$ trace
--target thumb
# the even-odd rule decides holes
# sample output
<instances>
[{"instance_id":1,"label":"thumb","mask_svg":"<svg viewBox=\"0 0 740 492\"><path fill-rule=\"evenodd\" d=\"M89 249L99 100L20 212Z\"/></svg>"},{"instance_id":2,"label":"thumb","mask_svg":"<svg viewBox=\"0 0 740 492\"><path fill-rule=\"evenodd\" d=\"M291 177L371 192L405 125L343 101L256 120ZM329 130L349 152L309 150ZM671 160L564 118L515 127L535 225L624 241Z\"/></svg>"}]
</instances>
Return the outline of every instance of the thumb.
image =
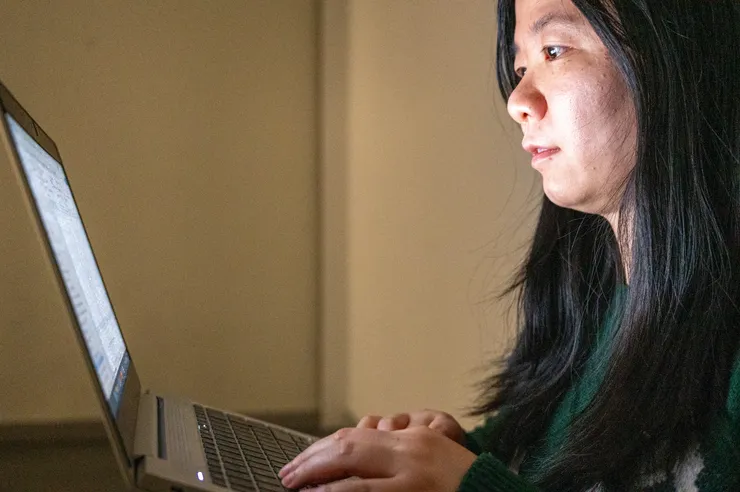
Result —
<instances>
[{"instance_id":1,"label":"thumb","mask_svg":"<svg viewBox=\"0 0 740 492\"><path fill-rule=\"evenodd\" d=\"M429 428L439 432L451 439L461 444L463 438L464 432L462 428L456 420L449 416L437 415L429 425Z\"/></svg>"}]
</instances>

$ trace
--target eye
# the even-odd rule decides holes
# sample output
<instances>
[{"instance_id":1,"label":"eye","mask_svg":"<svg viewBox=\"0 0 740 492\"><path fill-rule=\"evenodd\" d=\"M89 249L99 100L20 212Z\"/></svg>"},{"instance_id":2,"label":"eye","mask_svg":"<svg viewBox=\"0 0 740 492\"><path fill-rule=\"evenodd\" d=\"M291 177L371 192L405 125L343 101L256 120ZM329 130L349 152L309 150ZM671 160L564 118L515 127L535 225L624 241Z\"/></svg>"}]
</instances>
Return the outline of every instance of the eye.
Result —
<instances>
[{"instance_id":1,"label":"eye","mask_svg":"<svg viewBox=\"0 0 740 492\"><path fill-rule=\"evenodd\" d=\"M540 51L544 54L546 61L553 61L567 52L569 48L563 46L559 46L546 46ZM526 67L517 67L514 71L517 80L521 80L525 75L527 70Z\"/></svg>"},{"instance_id":2,"label":"eye","mask_svg":"<svg viewBox=\"0 0 740 492\"><path fill-rule=\"evenodd\" d=\"M542 52L545 56L548 61L551 61L565 53L567 50L567 48L563 46L547 46L543 48Z\"/></svg>"}]
</instances>

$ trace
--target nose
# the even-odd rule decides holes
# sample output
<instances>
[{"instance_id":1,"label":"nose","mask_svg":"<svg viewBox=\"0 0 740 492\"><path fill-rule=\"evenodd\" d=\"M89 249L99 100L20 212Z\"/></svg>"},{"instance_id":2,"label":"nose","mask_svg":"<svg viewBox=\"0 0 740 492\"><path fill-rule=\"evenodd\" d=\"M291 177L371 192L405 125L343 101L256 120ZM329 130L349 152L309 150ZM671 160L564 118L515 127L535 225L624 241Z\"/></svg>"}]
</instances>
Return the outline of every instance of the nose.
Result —
<instances>
[{"instance_id":1,"label":"nose","mask_svg":"<svg viewBox=\"0 0 740 492\"><path fill-rule=\"evenodd\" d=\"M520 125L524 125L532 120L540 120L544 117L547 110L547 103L544 96L534 85L531 79L525 75L511 94L507 103L507 109L510 117Z\"/></svg>"}]
</instances>

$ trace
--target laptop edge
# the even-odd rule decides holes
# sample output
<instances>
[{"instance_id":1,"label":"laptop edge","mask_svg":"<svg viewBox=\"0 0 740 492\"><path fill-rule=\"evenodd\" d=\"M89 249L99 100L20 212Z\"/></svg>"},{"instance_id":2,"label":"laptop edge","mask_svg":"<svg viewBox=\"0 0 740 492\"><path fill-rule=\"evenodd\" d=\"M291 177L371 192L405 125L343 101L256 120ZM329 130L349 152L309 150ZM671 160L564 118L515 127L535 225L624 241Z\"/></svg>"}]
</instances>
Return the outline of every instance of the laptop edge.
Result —
<instances>
[{"instance_id":1,"label":"laptop edge","mask_svg":"<svg viewBox=\"0 0 740 492\"><path fill-rule=\"evenodd\" d=\"M32 188L22 167L21 159L5 115L9 115L34 141L56 161L68 183L61 158L54 142L36 123L0 81L0 108L2 112L0 136L0 143L6 150L0 159L6 158L24 192L24 206L33 218L37 234L46 255L47 265L52 271L69 317L72 321L76 339L84 354L85 365L96 389L95 393L103 413L103 424L112 447L115 459L129 489L218 491L224 489L204 479L209 478L192 401L184 398L156 395L142 388L124 338L125 356L128 368L116 413L112 411L97 373L79 321L53 251L51 241L38 208L34 201ZM230 415L304 438L309 443L315 440L314 436L241 415L225 412ZM99 269L91 247L95 268ZM171 453L166 450L167 444L172 447ZM84 221L79 217L85 234ZM110 307L116 318L112 303ZM74 195L70 187L70 192L74 201Z\"/></svg>"}]
</instances>

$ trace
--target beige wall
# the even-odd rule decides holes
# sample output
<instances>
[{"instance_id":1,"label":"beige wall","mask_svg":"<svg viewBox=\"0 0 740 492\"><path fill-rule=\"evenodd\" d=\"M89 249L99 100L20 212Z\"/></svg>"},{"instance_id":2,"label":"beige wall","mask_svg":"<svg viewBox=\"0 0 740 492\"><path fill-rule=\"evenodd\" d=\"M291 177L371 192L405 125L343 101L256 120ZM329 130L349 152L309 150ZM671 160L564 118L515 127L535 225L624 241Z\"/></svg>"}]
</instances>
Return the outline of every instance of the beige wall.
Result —
<instances>
[{"instance_id":1,"label":"beige wall","mask_svg":"<svg viewBox=\"0 0 740 492\"><path fill-rule=\"evenodd\" d=\"M317 253L316 102L317 11L315 2L286 0L178 1L79 0L62 2L0 2L0 77L59 145L106 282L142 379L150 386L192 396L212 404L240 410L293 412L316 410ZM3 239L0 322L0 420L41 420L98 416L80 358L73 350L73 338L47 272L40 268L40 251L22 217L16 184L7 180L7 168L0 183L4 223L15 233Z\"/></svg>"},{"instance_id":2,"label":"beige wall","mask_svg":"<svg viewBox=\"0 0 740 492\"><path fill-rule=\"evenodd\" d=\"M347 192L347 170L348 133L347 122L348 98L348 38L348 5L346 1L322 0L320 11L319 103L320 111L320 215L321 219L320 278L321 299L319 344L320 348L319 406L320 424L326 428L339 427L350 423L347 407L347 373L349 365L347 345L348 309L347 218L348 199Z\"/></svg>"},{"instance_id":3,"label":"beige wall","mask_svg":"<svg viewBox=\"0 0 740 492\"><path fill-rule=\"evenodd\" d=\"M133 355L147 384L230 408L263 412L320 410L325 425L341 425L345 416L433 407L461 416L472 400L486 360L500 352L512 333L504 322L504 306L487 303L485 297L509 275L530 232L527 220L539 187L518 144L521 136L499 103L493 70L494 38L493 1L323 0L320 15L312 1L131 2L110 0L95 3L76 1L54 8L40 2L0 6L7 28L0 32L0 76L58 142ZM20 218L20 194L0 174L1 220L16 227L0 245L0 359L0 420L94 417L93 402L80 359L69 351L73 339L68 325L58 326L59 303L28 224ZM279 355L292 361L290 365L275 362Z\"/></svg>"},{"instance_id":4,"label":"beige wall","mask_svg":"<svg viewBox=\"0 0 740 492\"><path fill-rule=\"evenodd\" d=\"M499 354L512 332L504 323L504 306L487 304L483 299L510 274L530 233L526 221L539 188L520 147L521 133L509 120L496 89L494 66L494 3L489 0L451 1L350 0L348 16L347 160L348 409L356 418L366 413L384 414L427 407L444 409L460 417L477 394L473 387L490 357Z\"/></svg>"}]
</instances>

